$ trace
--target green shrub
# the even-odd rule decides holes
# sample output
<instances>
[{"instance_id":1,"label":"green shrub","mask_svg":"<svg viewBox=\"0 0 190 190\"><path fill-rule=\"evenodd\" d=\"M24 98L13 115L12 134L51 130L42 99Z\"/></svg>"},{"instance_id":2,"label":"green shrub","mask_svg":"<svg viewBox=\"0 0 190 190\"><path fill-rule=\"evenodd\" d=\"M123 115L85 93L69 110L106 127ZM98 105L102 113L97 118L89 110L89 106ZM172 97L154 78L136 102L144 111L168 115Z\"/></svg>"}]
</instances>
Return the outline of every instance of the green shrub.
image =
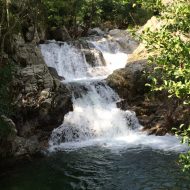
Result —
<instances>
[{"instance_id":1,"label":"green shrub","mask_svg":"<svg viewBox=\"0 0 190 190\"><path fill-rule=\"evenodd\" d=\"M171 98L177 99L179 104L180 103L187 106L190 105L190 40L187 36L190 28L190 2L187 0L181 0L179 1L175 0L173 4L168 5L168 6L163 8L162 12L161 17L166 24L160 29L154 32L147 30L142 38L146 41L148 51L153 51L154 55L149 57L149 62L155 64L156 66L153 73L148 73L150 78L152 82L148 84L152 89L154 91L165 91L168 93L168 97ZM176 134L182 136L182 142L190 144L190 128L188 124L186 124L176 129ZM190 170L190 154L189 152L186 154L181 154L180 159L180 163L184 165L183 170Z\"/></svg>"}]
</instances>

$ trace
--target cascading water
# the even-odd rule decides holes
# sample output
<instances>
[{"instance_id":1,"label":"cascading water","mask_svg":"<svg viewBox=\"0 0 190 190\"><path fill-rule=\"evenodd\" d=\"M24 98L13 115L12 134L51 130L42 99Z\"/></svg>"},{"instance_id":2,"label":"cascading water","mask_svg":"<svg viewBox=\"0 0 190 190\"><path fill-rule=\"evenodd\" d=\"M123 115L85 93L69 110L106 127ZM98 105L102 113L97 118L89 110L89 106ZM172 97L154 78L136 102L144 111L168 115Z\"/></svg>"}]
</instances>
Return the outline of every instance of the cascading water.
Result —
<instances>
[{"instance_id":1,"label":"cascading water","mask_svg":"<svg viewBox=\"0 0 190 190\"><path fill-rule=\"evenodd\" d=\"M181 171L176 161L181 151L186 150L174 136L167 135L162 137L151 135L149 136L139 130L140 126L134 112L128 111L123 111L117 108L116 103L121 100L116 93L109 87L103 79L115 69L125 65L127 60L127 54L122 49L118 43L103 38L100 42L95 40L89 42L90 50L96 59L88 59L85 55L90 52L67 43L53 42L41 45L41 49L47 65L56 69L59 75L65 78L64 83L73 92L73 103L74 111L69 113L65 116L63 124L53 131L50 141L49 156L32 161L28 164L20 165L11 172L6 172L0 175L0 189L7 190L29 190L38 189L43 190L47 189L76 190L172 190L190 190L190 175ZM93 63L88 60L93 60Z\"/></svg>"},{"instance_id":2,"label":"cascading water","mask_svg":"<svg viewBox=\"0 0 190 190\"><path fill-rule=\"evenodd\" d=\"M144 133L140 132L141 127L135 115L135 113L128 110L124 111L117 108L117 102L121 101L118 96L106 83L103 79L104 79L116 69L124 67L127 62L127 55L117 42L108 40L104 38L98 41L88 41L92 53L98 51L99 54L93 54L96 59L96 64L93 66L85 60L85 56L81 49L69 44L65 43L50 42L50 43L41 45L41 50L47 65L56 69L59 75L65 78L64 82L73 93L73 97L72 98L74 111L67 114L62 125L55 129L52 133L50 141L50 151L65 148L74 148L98 144L108 147L112 146L119 147L148 146L158 149L172 149L177 150L181 148L179 142L175 137L169 136L160 137L148 136ZM105 62L101 62L100 54L104 54L103 55Z\"/></svg>"},{"instance_id":3,"label":"cascading water","mask_svg":"<svg viewBox=\"0 0 190 190\"><path fill-rule=\"evenodd\" d=\"M66 43L60 43L60 44L52 42L47 45L41 45L42 48L41 49L45 59L45 61L49 67L52 67L56 69L58 74L59 75L64 77L65 79L70 80L75 79L84 78L89 76L87 71L88 71L89 66L88 66L84 57L77 49Z\"/></svg>"},{"instance_id":4,"label":"cascading water","mask_svg":"<svg viewBox=\"0 0 190 190\"><path fill-rule=\"evenodd\" d=\"M116 107L116 103L120 98L115 94L111 88L107 86L104 82L94 82L88 84L86 83L82 85L83 91L80 98L75 98L78 96L73 95L74 111L69 113L65 118L63 125L58 128L54 130L51 141L53 146L59 144L62 140L67 142L76 141L81 141L88 140L94 138L108 138L108 139L124 134L128 135L129 132L128 127L138 128L139 124L133 112L126 112L121 110ZM86 92L84 94L84 87ZM75 89L78 90L78 88Z\"/></svg>"}]
</instances>

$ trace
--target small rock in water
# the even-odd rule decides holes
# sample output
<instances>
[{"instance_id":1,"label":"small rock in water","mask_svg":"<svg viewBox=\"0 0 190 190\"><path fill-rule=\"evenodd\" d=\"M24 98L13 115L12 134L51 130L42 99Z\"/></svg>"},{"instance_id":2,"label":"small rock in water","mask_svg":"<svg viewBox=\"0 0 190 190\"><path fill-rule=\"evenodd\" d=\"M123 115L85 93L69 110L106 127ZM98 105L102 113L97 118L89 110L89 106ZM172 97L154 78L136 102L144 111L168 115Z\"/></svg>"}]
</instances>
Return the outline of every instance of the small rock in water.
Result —
<instances>
[{"instance_id":1,"label":"small rock in water","mask_svg":"<svg viewBox=\"0 0 190 190\"><path fill-rule=\"evenodd\" d=\"M88 31L88 35L94 35L103 36L105 33L99 28L92 28L94 29L89 29Z\"/></svg>"}]
</instances>

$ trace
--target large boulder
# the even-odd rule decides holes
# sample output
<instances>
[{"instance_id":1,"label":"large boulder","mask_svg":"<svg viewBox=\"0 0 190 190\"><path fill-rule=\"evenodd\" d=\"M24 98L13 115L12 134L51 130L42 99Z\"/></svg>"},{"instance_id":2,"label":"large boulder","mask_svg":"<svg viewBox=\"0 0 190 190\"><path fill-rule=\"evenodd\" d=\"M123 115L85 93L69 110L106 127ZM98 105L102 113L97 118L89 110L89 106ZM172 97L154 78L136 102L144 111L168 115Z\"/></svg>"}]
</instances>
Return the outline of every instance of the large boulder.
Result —
<instances>
[{"instance_id":1,"label":"large boulder","mask_svg":"<svg viewBox=\"0 0 190 190\"><path fill-rule=\"evenodd\" d=\"M72 40L71 39L71 38L66 28L64 27L60 28L62 27L56 27L48 29L47 30L46 35L48 40L64 41Z\"/></svg>"},{"instance_id":2,"label":"large boulder","mask_svg":"<svg viewBox=\"0 0 190 190\"><path fill-rule=\"evenodd\" d=\"M132 54L137 48L139 46L139 42L135 40L127 30L113 29L114 30L110 30L108 34L108 39L115 41L119 44L123 51L128 54Z\"/></svg>"},{"instance_id":3,"label":"large boulder","mask_svg":"<svg viewBox=\"0 0 190 190\"><path fill-rule=\"evenodd\" d=\"M154 32L160 29L164 26L165 22L162 20L163 21L159 20L156 16L154 16L150 19L149 19L145 25L139 29L140 30L136 32L139 34L140 34L144 31L148 30L148 29L153 32Z\"/></svg>"},{"instance_id":4,"label":"large boulder","mask_svg":"<svg viewBox=\"0 0 190 190\"><path fill-rule=\"evenodd\" d=\"M47 146L47 143L53 129L61 125L64 119L64 115L73 109L72 107L71 94L70 92L64 84L62 84L60 78L55 71L52 71L52 69L47 67L44 61L40 50L35 43L25 43L22 38L15 38L15 47L16 53L13 59L15 63L14 75L12 83L12 88L14 109L14 113L12 114L11 119L7 119L3 116L4 120L10 124L15 130L14 138L4 140L3 143L8 142L9 146L9 156L16 156L31 155L36 153L40 151Z\"/></svg>"},{"instance_id":5,"label":"large boulder","mask_svg":"<svg viewBox=\"0 0 190 190\"><path fill-rule=\"evenodd\" d=\"M141 60L129 63L127 65L125 68L114 71L107 79L108 84L118 93L121 98L126 100L129 104L131 101L135 101L135 100L140 97L142 98L147 91L148 90L146 86L145 88L145 84L147 83L147 78L148 77L144 76L144 72L146 69L146 58L145 60Z\"/></svg>"}]
</instances>

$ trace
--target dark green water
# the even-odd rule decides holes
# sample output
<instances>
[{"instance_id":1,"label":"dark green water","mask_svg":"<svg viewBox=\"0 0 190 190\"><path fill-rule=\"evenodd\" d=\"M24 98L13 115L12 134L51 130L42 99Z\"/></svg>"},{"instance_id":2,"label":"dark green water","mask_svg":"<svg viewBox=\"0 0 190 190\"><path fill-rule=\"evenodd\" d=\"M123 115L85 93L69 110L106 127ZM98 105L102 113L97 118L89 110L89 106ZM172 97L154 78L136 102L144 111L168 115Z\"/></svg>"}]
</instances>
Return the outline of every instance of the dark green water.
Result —
<instances>
[{"instance_id":1,"label":"dark green water","mask_svg":"<svg viewBox=\"0 0 190 190\"><path fill-rule=\"evenodd\" d=\"M0 189L3 190L72 190L76 189L93 190L190 190L190 174L182 173L176 161L178 157L178 153L170 152L154 151L150 149L141 149L139 148L124 150L117 153L107 149L96 147L86 147L88 148L79 149L75 151L55 153L47 157L19 167L10 173L11 175L2 177L0 180Z\"/></svg>"}]
</instances>

